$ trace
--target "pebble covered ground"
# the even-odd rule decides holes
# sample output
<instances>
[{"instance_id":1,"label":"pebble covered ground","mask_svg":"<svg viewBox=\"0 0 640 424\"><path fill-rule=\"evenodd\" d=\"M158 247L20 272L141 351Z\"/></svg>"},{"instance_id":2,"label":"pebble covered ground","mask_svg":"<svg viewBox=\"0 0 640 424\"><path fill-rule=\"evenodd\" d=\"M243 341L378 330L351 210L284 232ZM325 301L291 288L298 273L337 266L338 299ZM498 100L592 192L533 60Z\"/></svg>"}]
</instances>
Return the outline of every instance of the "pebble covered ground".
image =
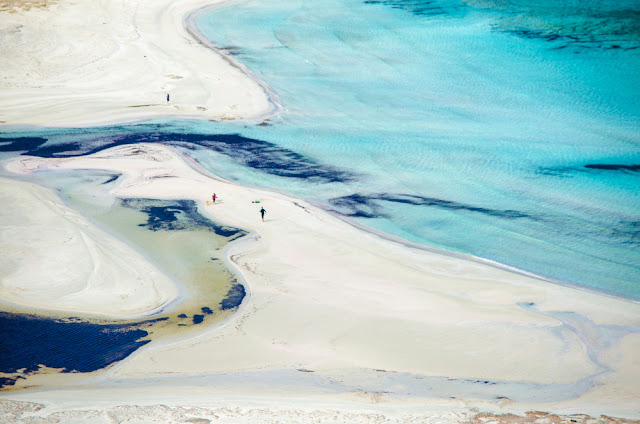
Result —
<instances>
[{"instance_id":1,"label":"pebble covered ground","mask_svg":"<svg viewBox=\"0 0 640 424\"><path fill-rule=\"evenodd\" d=\"M101 409L76 409L47 413L44 405L30 402L0 400L0 421L18 424L30 424L84 422L112 424L141 423L149 424L184 423L195 424L248 422L273 423L345 423L362 424L366 423L385 424L407 424L411 423L432 424L573 424L639 424L640 420L634 420L604 416L594 417L582 414L560 415L543 412L528 412L523 415L483 413L470 410L463 412L427 412L423 414L408 414L389 416L374 412L359 412L322 409L252 408L227 407L223 408L189 407L173 407L165 405L139 406L118 406Z\"/></svg>"}]
</instances>

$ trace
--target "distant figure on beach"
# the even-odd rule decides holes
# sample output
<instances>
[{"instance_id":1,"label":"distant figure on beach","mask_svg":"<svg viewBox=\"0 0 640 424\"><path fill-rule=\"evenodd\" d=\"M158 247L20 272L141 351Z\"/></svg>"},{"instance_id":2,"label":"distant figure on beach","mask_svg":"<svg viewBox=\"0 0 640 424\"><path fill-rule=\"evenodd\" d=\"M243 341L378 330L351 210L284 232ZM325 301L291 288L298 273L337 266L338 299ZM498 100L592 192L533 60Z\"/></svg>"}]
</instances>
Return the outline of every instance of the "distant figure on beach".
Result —
<instances>
[{"instance_id":1,"label":"distant figure on beach","mask_svg":"<svg viewBox=\"0 0 640 424\"><path fill-rule=\"evenodd\" d=\"M167 93L166 98L168 104L170 100L170 95Z\"/></svg>"},{"instance_id":2,"label":"distant figure on beach","mask_svg":"<svg viewBox=\"0 0 640 424\"><path fill-rule=\"evenodd\" d=\"M212 198L213 203L215 203L216 199L216 195L217 194L213 193Z\"/></svg>"},{"instance_id":3,"label":"distant figure on beach","mask_svg":"<svg viewBox=\"0 0 640 424\"><path fill-rule=\"evenodd\" d=\"M262 219L263 223L264 221L264 216L266 212L267 211L263 208L261 208L260 212Z\"/></svg>"}]
</instances>

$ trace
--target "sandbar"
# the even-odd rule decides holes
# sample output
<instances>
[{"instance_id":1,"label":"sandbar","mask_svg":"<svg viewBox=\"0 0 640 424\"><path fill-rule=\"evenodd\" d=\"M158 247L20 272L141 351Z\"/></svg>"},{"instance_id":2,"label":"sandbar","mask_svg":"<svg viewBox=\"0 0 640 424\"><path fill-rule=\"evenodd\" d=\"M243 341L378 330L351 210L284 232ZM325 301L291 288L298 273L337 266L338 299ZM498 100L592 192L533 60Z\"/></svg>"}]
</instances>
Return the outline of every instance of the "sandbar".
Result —
<instances>
[{"instance_id":1,"label":"sandbar","mask_svg":"<svg viewBox=\"0 0 640 424\"><path fill-rule=\"evenodd\" d=\"M0 267L2 274L0 281L0 300L7 302L15 308L24 307L125 318L144 316L157 313L178 297L178 289L174 283L133 249L109 234L99 229L85 218L65 205L57 195L50 190L35 184L0 178L0 199L2 203L0 241Z\"/></svg>"},{"instance_id":2,"label":"sandbar","mask_svg":"<svg viewBox=\"0 0 640 424\"><path fill-rule=\"evenodd\" d=\"M113 196L198 199L215 220L253 232L228 250L228 260L241 273L251 294L232 322L198 337L145 349L100 376L97 391L120 387L124 393L143 384L168 396L175 384L185 393L193 393L192 403L209 395L224 398L239 393L265 401L265 395L273 407L291 396L312 401L331 399L336 402L358 399L358 392L366 402L410 404L449 397L504 410L518 409L538 402L536 409L605 413L635 417L640 373L635 353L640 345L640 304L566 287L481 263L402 244L365 232L311 204L276 193L238 185L216 178L174 149L152 144L114 147L88 156L58 159L23 157L6 164L7 171L24 174L41 169L100 169L123 174L122 182L113 189ZM48 396L35 393L15 398L37 399ZM219 196L215 204L205 204L213 191ZM263 223L258 212L261 206L268 210Z\"/></svg>"}]
</instances>

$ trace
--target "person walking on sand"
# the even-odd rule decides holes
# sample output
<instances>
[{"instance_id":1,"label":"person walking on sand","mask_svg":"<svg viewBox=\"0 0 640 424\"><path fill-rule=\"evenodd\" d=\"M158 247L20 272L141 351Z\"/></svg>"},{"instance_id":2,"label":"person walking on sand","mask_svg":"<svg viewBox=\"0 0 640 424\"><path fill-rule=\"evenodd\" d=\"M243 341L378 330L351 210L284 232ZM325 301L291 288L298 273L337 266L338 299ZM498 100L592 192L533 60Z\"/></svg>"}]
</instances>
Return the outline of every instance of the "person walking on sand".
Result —
<instances>
[{"instance_id":1,"label":"person walking on sand","mask_svg":"<svg viewBox=\"0 0 640 424\"><path fill-rule=\"evenodd\" d=\"M260 211L261 216L262 218L263 223L264 221L264 216L266 212L266 210L262 207Z\"/></svg>"},{"instance_id":2,"label":"person walking on sand","mask_svg":"<svg viewBox=\"0 0 640 424\"><path fill-rule=\"evenodd\" d=\"M170 96L168 92L166 96L167 103L171 102L170 101Z\"/></svg>"},{"instance_id":3,"label":"person walking on sand","mask_svg":"<svg viewBox=\"0 0 640 424\"><path fill-rule=\"evenodd\" d=\"M216 199L216 195L217 194L213 193L212 198L212 202L215 203Z\"/></svg>"}]
</instances>

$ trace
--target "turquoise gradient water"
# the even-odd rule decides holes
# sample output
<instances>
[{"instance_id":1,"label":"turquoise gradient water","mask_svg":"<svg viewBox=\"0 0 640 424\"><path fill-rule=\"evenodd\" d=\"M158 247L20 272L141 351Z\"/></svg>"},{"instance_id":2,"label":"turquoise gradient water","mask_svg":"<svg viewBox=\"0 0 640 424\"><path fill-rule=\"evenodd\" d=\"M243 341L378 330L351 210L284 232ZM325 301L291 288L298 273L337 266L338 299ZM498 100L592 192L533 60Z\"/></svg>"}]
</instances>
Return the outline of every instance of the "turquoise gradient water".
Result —
<instances>
[{"instance_id":1,"label":"turquoise gradient water","mask_svg":"<svg viewBox=\"0 0 640 424\"><path fill-rule=\"evenodd\" d=\"M597 165L640 165L640 95L639 4L635 2L592 1L570 2L534 1L393 1L320 0L312 2L292 1L241 1L225 8L201 14L195 24L212 42L244 64L275 91L287 111L266 127L229 125L243 136L271 141L323 163L358 174L354 182L329 184L278 178L229 165L222 174L237 181L288 190L346 213L354 213L354 207L336 207L330 199L357 194L368 199L367 205L355 207L376 218L357 218L361 223L409 240L479 256L557 279L621 295L640 298L640 170L632 167L601 167ZM218 159L199 158L213 169L224 168Z\"/></svg>"},{"instance_id":2,"label":"turquoise gradient water","mask_svg":"<svg viewBox=\"0 0 640 424\"><path fill-rule=\"evenodd\" d=\"M582 287L640 300L640 88L640 6L634 1L470 1L334 0L301 1L245 0L197 15L196 28L219 48L246 66L276 93L285 111L265 122L152 121L141 124L87 129L0 128L2 137L28 136L48 138L45 146L65 146L67 152L84 153L107 140L161 142L179 141L182 149L214 173L232 181L284 191L315 202L377 230L412 242L477 256ZM217 135L238 134L236 138L220 147ZM208 140L195 149L186 141Z\"/></svg>"}]
</instances>

